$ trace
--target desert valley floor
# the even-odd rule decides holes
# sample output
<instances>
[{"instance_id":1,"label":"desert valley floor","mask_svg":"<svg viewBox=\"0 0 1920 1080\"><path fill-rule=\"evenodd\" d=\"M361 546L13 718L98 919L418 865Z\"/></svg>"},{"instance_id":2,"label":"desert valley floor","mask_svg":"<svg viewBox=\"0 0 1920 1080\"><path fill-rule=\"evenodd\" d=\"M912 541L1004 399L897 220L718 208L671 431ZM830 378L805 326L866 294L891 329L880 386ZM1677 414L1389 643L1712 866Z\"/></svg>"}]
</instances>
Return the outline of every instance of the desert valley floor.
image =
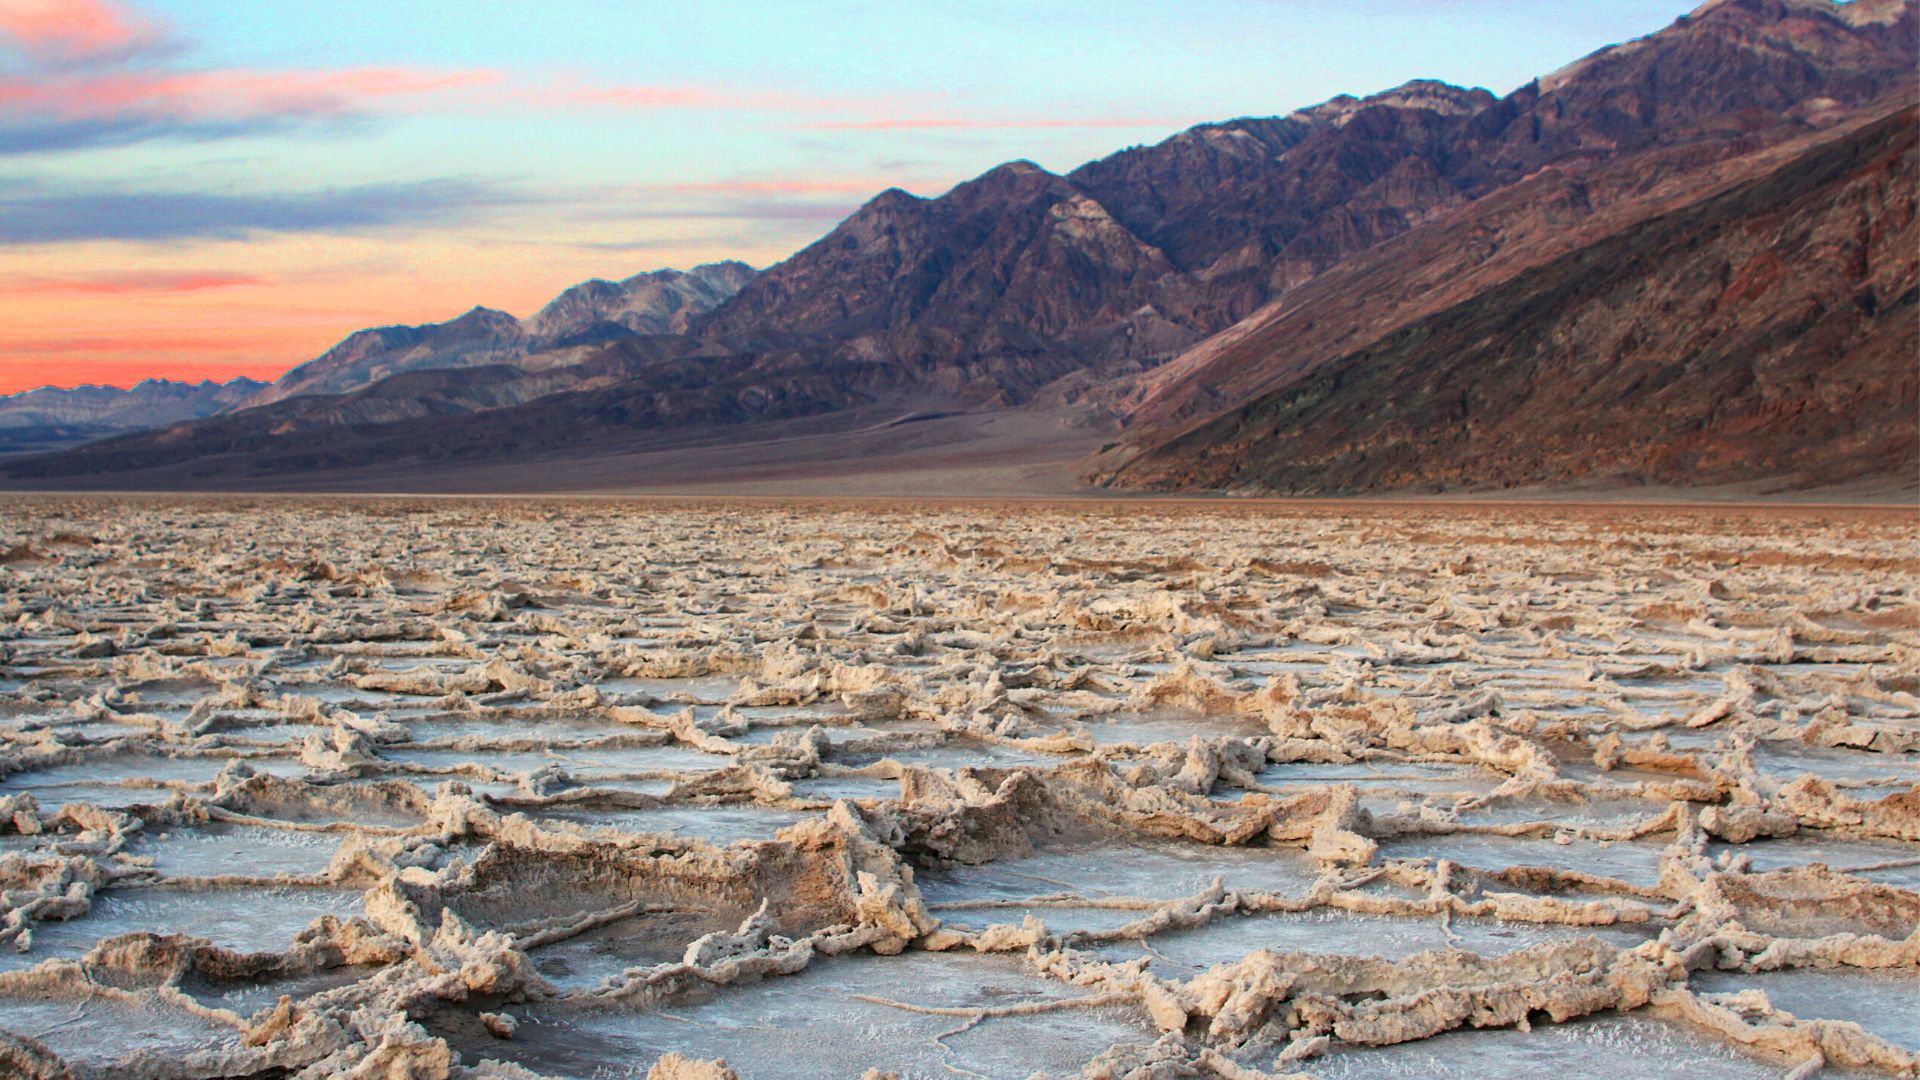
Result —
<instances>
[{"instance_id":1,"label":"desert valley floor","mask_svg":"<svg viewBox=\"0 0 1920 1080\"><path fill-rule=\"evenodd\" d=\"M1914 1076L1920 1053L1920 522L1911 510L1244 503L336 500L10 496L0 503L0 1032L0 1074L29 1077L721 1077L861 1077L1565 1077Z\"/></svg>"}]
</instances>

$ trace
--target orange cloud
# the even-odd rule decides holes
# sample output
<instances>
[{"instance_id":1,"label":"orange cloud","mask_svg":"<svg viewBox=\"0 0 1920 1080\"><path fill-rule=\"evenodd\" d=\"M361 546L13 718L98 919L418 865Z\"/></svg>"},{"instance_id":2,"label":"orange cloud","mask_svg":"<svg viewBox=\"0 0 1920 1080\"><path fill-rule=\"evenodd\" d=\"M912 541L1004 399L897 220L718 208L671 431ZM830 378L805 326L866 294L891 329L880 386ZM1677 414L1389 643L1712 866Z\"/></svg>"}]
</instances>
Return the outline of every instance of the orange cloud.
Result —
<instances>
[{"instance_id":1,"label":"orange cloud","mask_svg":"<svg viewBox=\"0 0 1920 1080\"><path fill-rule=\"evenodd\" d=\"M54 61L83 61L123 56L159 42L162 35L158 25L131 14L120 5L100 0L0 0L0 35L10 39L15 48L39 59Z\"/></svg>"},{"instance_id":2,"label":"orange cloud","mask_svg":"<svg viewBox=\"0 0 1920 1080\"><path fill-rule=\"evenodd\" d=\"M19 294L77 295L112 295L177 293L229 287L268 284L264 279L246 274L218 271L138 271L134 272L106 273L79 278L29 278L8 282L6 290Z\"/></svg>"},{"instance_id":3,"label":"orange cloud","mask_svg":"<svg viewBox=\"0 0 1920 1080\"><path fill-rule=\"evenodd\" d=\"M9 394L46 385L67 386L94 384L129 386L145 377L197 382L208 377L220 382L240 375L271 380L291 365L284 357L309 353L314 335L310 330L282 329L105 332L62 337L0 340L0 394Z\"/></svg>"},{"instance_id":4,"label":"orange cloud","mask_svg":"<svg viewBox=\"0 0 1920 1080\"><path fill-rule=\"evenodd\" d=\"M284 335L224 331L212 332L161 332L141 331L0 342L0 355L36 355L45 356L102 353L137 353L145 355L188 354L241 351L253 346L277 344L284 339Z\"/></svg>"},{"instance_id":5,"label":"orange cloud","mask_svg":"<svg viewBox=\"0 0 1920 1080\"><path fill-rule=\"evenodd\" d=\"M154 378L193 383L208 380L223 382L243 376L269 382L284 371L287 365L218 359L180 361L156 364L151 358L91 360L83 365L49 365L42 363L20 369L0 359L0 397L46 386L70 387L91 384L128 388L145 379Z\"/></svg>"}]
</instances>

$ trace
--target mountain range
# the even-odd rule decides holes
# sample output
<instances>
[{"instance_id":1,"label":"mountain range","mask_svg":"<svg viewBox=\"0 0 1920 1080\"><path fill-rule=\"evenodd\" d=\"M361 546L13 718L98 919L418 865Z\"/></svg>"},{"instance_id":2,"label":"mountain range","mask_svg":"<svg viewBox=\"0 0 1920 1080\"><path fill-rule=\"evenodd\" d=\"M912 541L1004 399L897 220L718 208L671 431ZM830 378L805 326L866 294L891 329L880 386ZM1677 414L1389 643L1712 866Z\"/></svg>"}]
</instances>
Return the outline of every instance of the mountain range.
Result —
<instances>
[{"instance_id":1,"label":"mountain range","mask_svg":"<svg viewBox=\"0 0 1920 1080\"><path fill-rule=\"evenodd\" d=\"M194 383L148 378L127 389L89 384L71 388L43 387L0 398L0 453L17 453L81 443L118 433L145 429L201 418L238 406L269 385L243 376L224 383L209 381Z\"/></svg>"},{"instance_id":2,"label":"mountain range","mask_svg":"<svg viewBox=\"0 0 1920 1080\"><path fill-rule=\"evenodd\" d=\"M1056 175L1024 160L1000 166L933 199L885 190L815 243L759 274L737 262L576 285L526 321L481 307L444 324L364 330L278 380L185 415L153 413L145 430L0 462L12 485L491 489L530 486L623 486L821 473L1023 465L1109 488L1304 493L1713 485L1758 492L1821 489L1910 491L1920 486L1920 237L1914 227L1920 18L1914 0L1713 0L1657 34L1603 51L1504 96L1425 80L1280 116L1211 123Z\"/></svg>"}]
</instances>

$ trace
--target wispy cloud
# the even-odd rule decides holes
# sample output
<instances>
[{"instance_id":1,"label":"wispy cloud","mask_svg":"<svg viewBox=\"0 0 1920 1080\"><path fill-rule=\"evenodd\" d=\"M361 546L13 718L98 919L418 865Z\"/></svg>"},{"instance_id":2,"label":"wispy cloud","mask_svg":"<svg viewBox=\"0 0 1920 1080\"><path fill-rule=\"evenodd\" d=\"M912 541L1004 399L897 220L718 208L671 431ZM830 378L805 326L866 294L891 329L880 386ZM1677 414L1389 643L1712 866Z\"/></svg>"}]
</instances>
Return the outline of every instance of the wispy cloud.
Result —
<instances>
[{"instance_id":1,"label":"wispy cloud","mask_svg":"<svg viewBox=\"0 0 1920 1080\"><path fill-rule=\"evenodd\" d=\"M378 100L415 97L499 82L502 73L489 69L442 70L401 67L357 67L353 68L296 70L236 69L184 72L135 72L0 80L0 107L39 111L62 116L109 116L132 112L182 116L239 116L276 112L333 115L354 111Z\"/></svg>"},{"instance_id":2,"label":"wispy cloud","mask_svg":"<svg viewBox=\"0 0 1920 1080\"><path fill-rule=\"evenodd\" d=\"M164 333L142 332L134 334L87 335L59 338L17 339L4 342L4 350L9 353L44 355L67 355L127 351L169 354L232 350L246 345L238 335L227 331L194 333Z\"/></svg>"},{"instance_id":3,"label":"wispy cloud","mask_svg":"<svg viewBox=\"0 0 1920 1080\"><path fill-rule=\"evenodd\" d=\"M898 186L894 178L879 176L862 176L845 178L820 178L798 177L728 179L655 185L646 191L687 195L759 196L871 195L890 186Z\"/></svg>"},{"instance_id":4,"label":"wispy cloud","mask_svg":"<svg viewBox=\"0 0 1920 1080\"><path fill-rule=\"evenodd\" d=\"M789 222L828 223L841 220L870 198L887 188L907 184L928 189L943 189L952 181L884 174L839 176L751 176L702 181L612 186L582 192L569 200L578 216L601 220L730 220L775 223Z\"/></svg>"},{"instance_id":5,"label":"wispy cloud","mask_svg":"<svg viewBox=\"0 0 1920 1080\"><path fill-rule=\"evenodd\" d=\"M1051 129L1156 129L1185 127L1193 123L1193 119L1137 116L984 116L930 115L845 119L823 119L810 122L807 126L817 130L1028 130Z\"/></svg>"},{"instance_id":6,"label":"wispy cloud","mask_svg":"<svg viewBox=\"0 0 1920 1080\"><path fill-rule=\"evenodd\" d=\"M483 67L362 66L334 69L186 68L156 58L159 52L187 52L160 21L143 17L111 0L0 0L0 45L8 45L38 66L25 74L0 75L0 156L130 145L153 140L208 141L363 124L385 116L429 111L490 112L507 109L568 113L617 112L726 112L763 115L773 122L821 130L988 130L1100 128L1141 129L1174 126L1177 121L1135 116L982 116L941 114L925 96L831 96L796 87L738 86L697 81L658 83L611 82L574 71L513 72Z\"/></svg>"},{"instance_id":7,"label":"wispy cloud","mask_svg":"<svg viewBox=\"0 0 1920 1080\"><path fill-rule=\"evenodd\" d=\"M559 112L719 112L757 113L827 127L885 126L886 121L805 120L809 117L855 116L874 107L871 99L842 99L795 93L722 90L703 85L645 85L595 84L580 80L531 80L491 68L449 69L392 66L294 70L242 69L179 71L89 69L0 78L0 154L23 154L122 145L157 139L205 141L366 122L383 116L430 111L467 112L518 109Z\"/></svg>"},{"instance_id":8,"label":"wispy cloud","mask_svg":"<svg viewBox=\"0 0 1920 1080\"><path fill-rule=\"evenodd\" d=\"M42 64L72 65L120 60L167 45L166 29L159 21L135 14L122 5L102 0L0 0L0 42Z\"/></svg>"},{"instance_id":9,"label":"wispy cloud","mask_svg":"<svg viewBox=\"0 0 1920 1080\"><path fill-rule=\"evenodd\" d=\"M397 67L363 67L335 70L228 70L189 72L124 71L53 76L0 78L0 154L19 154L127 144L155 139L210 140L262 134L311 125L338 125L501 82L502 74L491 70L440 70Z\"/></svg>"},{"instance_id":10,"label":"wispy cloud","mask_svg":"<svg viewBox=\"0 0 1920 1080\"><path fill-rule=\"evenodd\" d=\"M567 71L511 74L499 69L366 66L339 68L181 68L158 57L187 51L158 20L143 17L110 0L0 0L0 46L28 59L28 71L0 75L0 156L119 146L155 140L202 141L248 137L305 129L338 129L397 114L430 111L494 112L503 108L561 112L632 111L733 111L805 116L848 115L877 107L871 99L836 99L796 91L741 88L693 82L681 84L611 83Z\"/></svg>"},{"instance_id":11,"label":"wispy cloud","mask_svg":"<svg viewBox=\"0 0 1920 1080\"><path fill-rule=\"evenodd\" d=\"M871 110L875 103L871 98L834 97L793 90L743 89L700 83L670 84L611 84L575 77L564 77L545 87L525 89L511 95L525 104L562 109L608 109L634 111L735 111L769 113L842 114Z\"/></svg>"},{"instance_id":12,"label":"wispy cloud","mask_svg":"<svg viewBox=\"0 0 1920 1080\"><path fill-rule=\"evenodd\" d=\"M0 285L5 291L21 294L69 295L73 296L187 293L231 287L265 285L267 280L251 274L217 270L156 270L100 273L82 276L54 277L17 277Z\"/></svg>"},{"instance_id":13,"label":"wispy cloud","mask_svg":"<svg viewBox=\"0 0 1920 1080\"><path fill-rule=\"evenodd\" d=\"M103 190L77 193L24 182L0 185L0 244L16 245L94 240L158 241L188 239L242 239L260 233L351 232L364 229L443 225L466 219L488 209L540 201L535 197L486 182L449 179L416 183L364 185L306 192L245 194Z\"/></svg>"}]
</instances>

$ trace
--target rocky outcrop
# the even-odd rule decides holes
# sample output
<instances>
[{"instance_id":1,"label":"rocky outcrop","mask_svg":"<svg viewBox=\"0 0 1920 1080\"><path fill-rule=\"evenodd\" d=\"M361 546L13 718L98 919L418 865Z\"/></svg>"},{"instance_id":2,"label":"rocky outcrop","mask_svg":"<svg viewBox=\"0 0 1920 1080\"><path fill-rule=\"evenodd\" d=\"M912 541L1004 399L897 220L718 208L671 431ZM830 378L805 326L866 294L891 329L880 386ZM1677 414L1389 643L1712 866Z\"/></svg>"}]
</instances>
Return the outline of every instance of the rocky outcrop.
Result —
<instances>
[{"instance_id":1,"label":"rocky outcrop","mask_svg":"<svg viewBox=\"0 0 1920 1080\"><path fill-rule=\"evenodd\" d=\"M569 288L525 321L525 329L540 348L556 348L614 340L632 335L684 334L696 317L725 301L751 281L757 272L745 263L729 261L697 266L692 271L664 270L642 273L617 282L595 279Z\"/></svg>"}]
</instances>

